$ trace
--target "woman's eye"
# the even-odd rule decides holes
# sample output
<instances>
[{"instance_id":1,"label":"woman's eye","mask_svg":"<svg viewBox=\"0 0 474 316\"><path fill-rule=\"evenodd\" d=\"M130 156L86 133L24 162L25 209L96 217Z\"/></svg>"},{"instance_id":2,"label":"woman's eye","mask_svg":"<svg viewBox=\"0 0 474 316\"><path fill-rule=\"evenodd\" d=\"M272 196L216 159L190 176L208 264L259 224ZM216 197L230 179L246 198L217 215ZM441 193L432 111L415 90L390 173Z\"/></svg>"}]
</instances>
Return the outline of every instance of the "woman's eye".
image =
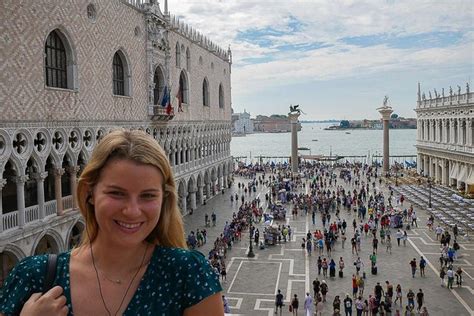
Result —
<instances>
[{"instance_id":1,"label":"woman's eye","mask_svg":"<svg viewBox=\"0 0 474 316\"><path fill-rule=\"evenodd\" d=\"M123 196L123 193L118 191L112 191L108 193L111 195L116 196Z\"/></svg>"},{"instance_id":2,"label":"woman's eye","mask_svg":"<svg viewBox=\"0 0 474 316\"><path fill-rule=\"evenodd\" d=\"M156 196L155 194L147 193L148 194L143 194L142 197L146 199L152 199L156 197Z\"/></svg>"}]
</instances>

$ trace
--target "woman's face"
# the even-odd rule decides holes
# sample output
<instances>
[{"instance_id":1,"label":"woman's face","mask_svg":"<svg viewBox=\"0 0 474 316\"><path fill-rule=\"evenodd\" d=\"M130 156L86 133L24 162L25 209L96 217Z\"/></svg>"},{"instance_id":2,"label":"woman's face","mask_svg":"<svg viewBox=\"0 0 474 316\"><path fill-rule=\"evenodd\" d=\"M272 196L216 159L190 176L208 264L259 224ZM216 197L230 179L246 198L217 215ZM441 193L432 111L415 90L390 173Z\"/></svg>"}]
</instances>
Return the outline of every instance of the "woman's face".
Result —
<instances>
[{"instance_id":1,"label":"woman's face","mask_svg":"<svg viewBox=\"0 0 474 316\"><path fill-rule=\"evenodd\" d=\"M163 198L163 177L160 171L154 166L139 163L125 159L111 159L102 170L98 181L93 190L92 199L95 210L95 215L99 228L98 238L102 241L104 240L113 245L128 247L141 244L156 226L160 217Z\"/></svg>"}]
</instances>

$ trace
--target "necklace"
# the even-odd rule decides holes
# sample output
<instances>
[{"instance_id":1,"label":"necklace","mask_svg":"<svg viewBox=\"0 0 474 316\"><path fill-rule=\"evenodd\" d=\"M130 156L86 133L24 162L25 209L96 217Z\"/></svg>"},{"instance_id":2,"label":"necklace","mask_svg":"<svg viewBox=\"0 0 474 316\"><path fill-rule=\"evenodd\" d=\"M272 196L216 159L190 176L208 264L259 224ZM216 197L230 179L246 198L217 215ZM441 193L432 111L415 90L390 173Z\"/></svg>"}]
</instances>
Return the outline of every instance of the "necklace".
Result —
<instances>
[{"instance_id":1,"label":"necklace","mask_svg":"<svg viewBox=\"0 0 474 316\"><path fill-rule=\"evenodd\" d=\"M128 293L134 280L143 266L148 248L148 245L147 245L144 253L142 259L141 263L139 267L133 276L123 296L120 304L116 312L113 314L115 316L119 312ZM109 316L111 316L112 314L108 308L104 298L100 281L98 270L95 263L95 259L93 254L92 245L91 245L90 249L93 266L96 273L96 276L99 288L100 296L103 304ZM122 280L118 279L116 280L112 280L108 278L104 276L107 280L108 280L117 284L121 284Z\"/></svg>"}]
</instances>

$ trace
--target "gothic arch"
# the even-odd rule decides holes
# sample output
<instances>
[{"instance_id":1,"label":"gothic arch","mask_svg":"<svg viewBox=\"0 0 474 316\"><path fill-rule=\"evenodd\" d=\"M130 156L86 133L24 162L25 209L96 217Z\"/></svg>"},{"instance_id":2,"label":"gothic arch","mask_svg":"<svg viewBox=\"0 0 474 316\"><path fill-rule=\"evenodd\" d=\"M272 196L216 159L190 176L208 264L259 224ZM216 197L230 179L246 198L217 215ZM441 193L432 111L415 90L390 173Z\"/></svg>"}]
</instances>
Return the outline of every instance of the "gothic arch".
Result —
<instances>
[{"instance_id":1,"label":"gothic arch","mask_svg":"<svg viewBox=\"0 0 474 316\"><path fill-rule=\"evenodd\" d=\"M65 250L64 242L63 241L59 233L52 229L49 229L45 231L38 235L33 244L31 255L39 254L45 252L37 252L39 251L43 251L43 249L39 249L38 246L40 246L40 242L45 238L45 242L50 243L51 243L51 247L47 247L46 249L47 251L51 250L54 253L58 253L64 250Z\"/></svg>"}]
</instances>

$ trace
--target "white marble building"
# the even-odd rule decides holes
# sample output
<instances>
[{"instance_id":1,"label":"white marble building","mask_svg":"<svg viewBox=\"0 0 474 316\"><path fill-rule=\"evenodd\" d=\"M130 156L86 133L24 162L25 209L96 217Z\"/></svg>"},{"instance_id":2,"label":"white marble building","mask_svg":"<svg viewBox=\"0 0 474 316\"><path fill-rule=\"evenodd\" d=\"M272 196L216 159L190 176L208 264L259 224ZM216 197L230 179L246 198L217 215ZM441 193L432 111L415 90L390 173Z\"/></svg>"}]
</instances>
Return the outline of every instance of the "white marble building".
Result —
<instances>
[{"instance_id":1,"label":"white marble building","mask_svg":"<svg viewBox=\"0 0 474 316\"><path fill-rule=\"evenodd\" d=\"M76 243L84 226L77 209L75 199L76 180L95 146L102 136L114 128L141 129L153 136L166 150L174 170L183 214L196 207L227 186L233 166L230 154L231 126L231 51L222 49L207 38L169 13L166 0L162 11L157 2L152 0L105 0L97 1L81 0L73 1L45 0L29 1L3 0L0 12L3 27L0 42L0 236L0 288L5 276L14 264L27 255L66 250ZM169 108L165 99L166 89L170 89Z\"/></svg>"},{"instance_id":2,"label":"white marble building","mask_svg":"<svg viewBox=\"0 0 474 316\"><path fill-rule=\"evenodd\" d=\"M250 118L250 113L246 113L245 109L243 113L236 113L232 114L238 118L233 122L234 133L239 134L247 134L252 133L254 132L254 128L253 123Z\"/></svg>"},{"instance_id":3,"label":"white marble building","mask_svg":"<svg viewBox=\"0 0 474 316\"><path fill-rule=\"evenodd\" d=\"M474 194L474 130L473 126L474 114L474 93L469 91L469 86L467 83L464 93L459 85L455 91L450 87L447 93L442 89L441 94L436 91L428 92L428 96L418 88L418 97L416 110L417 116L417 172L431 178L437 183L454 187L464 192Z\"/></svg>"}]
</instances>

